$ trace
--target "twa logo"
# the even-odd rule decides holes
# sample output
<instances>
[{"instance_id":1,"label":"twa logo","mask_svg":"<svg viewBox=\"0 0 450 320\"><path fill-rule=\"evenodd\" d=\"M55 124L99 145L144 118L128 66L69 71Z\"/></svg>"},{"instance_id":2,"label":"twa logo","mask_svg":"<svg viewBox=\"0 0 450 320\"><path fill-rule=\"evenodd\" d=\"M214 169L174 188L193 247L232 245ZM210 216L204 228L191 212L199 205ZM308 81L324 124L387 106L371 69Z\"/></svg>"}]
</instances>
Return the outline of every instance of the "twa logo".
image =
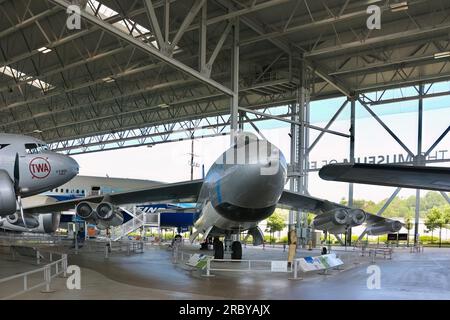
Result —
<instances>
[{"instance_id":1,"label":"twa logo","mask_svg":"<svg viewBox=\"0 0 450 320\"><path fill-rule=\"evenodd\" d=\"M42 179L46 178L51 172L51 167L49 162L45 159L41 157L37 157L32 160L29 165L29 170L33 178Z\"/></svg>"}]
</instances>

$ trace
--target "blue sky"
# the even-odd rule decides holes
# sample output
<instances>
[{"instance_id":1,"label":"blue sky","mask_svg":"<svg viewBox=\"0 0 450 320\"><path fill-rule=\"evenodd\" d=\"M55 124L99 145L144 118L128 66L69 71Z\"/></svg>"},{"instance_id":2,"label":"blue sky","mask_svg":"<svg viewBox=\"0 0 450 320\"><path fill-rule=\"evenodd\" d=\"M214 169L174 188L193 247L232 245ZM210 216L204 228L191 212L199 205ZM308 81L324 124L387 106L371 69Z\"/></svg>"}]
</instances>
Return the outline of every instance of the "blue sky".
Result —
<instances>
[{"instance_id":1,"label":"blue sky","mask_svg":"<svg viewBox=\"0 0 450 320\"><path fill-rule=\"evenodd\" d=\"M328 122L331 118L345 101L344 97L316 101L312 101L310 105L311 114L310 115L310 123ZM372 110L379 116L394 114L417 112L418 108L418 100L412 100L373 106ZM388 90L383 95L383 92L375 92L366 95L371 99L375 100L381 96L383 100L413 96L417 96L417 91L412 87ZM437 97L424 99L424 111L450 108L450 100L448 96ZM276 120L266 120L258 123L258 127L262 129L267 129L283 127L289 125ZM431 93L437 93L450 91L450 82L440 82L432 85L428 92ZM356 104L356 119L371 117L363 108L358 101ZM350 115L350 108L347 106L339 116L337 120L349 119ZM272 108L274 114L285 111L286 107ZM429 85L425 85L425 90L428 90Z\"/></svg>"}]
</instances>

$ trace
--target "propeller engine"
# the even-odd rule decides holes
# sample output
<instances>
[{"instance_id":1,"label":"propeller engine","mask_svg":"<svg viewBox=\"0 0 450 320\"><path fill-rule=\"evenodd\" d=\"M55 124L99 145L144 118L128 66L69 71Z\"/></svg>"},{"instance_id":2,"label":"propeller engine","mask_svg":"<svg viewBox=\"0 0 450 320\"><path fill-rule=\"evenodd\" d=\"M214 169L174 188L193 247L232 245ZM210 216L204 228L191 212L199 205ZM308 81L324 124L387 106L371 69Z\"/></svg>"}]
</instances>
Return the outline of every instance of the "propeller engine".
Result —
<instances>
[{"instance_id":1,"label":"propeller engine","mask_svg":"<svg viewBox=\"0 0 450 320\"><path fill-rule=\"evenodd\" d=\"M13 182L7 172L2 170L0 173L0 217L8 216L12 214L16 213L17 209L16 196L15 187Z\"/></svg>"},{"instance_id":2,"label":"propeller engine","mask_svg":"<svg viewBox=\"0 0 450 320\"><path fill-rule=\"evenodd\" d=\"M1 221L0 225L3 229L22 232L43 233L51 233L55 232L59 226L60 220L60 213L53 213L41 214L37 216L31 215L25 215L25 222L24 224L22 218L17 212L8 216Z\"/></svg>"},{"instance_id":3,"label":"propeller engine","mask_svg":"<svg viewBox=\"0 0 450 320\"><path fill-rule=\"evenodd\" d=\"M28 228L27 224L27 220L25 218L22 201L21 195L20 182L20 174L19 159L19 155L20 154L16 153L14 165L13 176L14 174L14 188L17 205L16 210L18 206L18 208L25 228Z\"/></svg>"}]
</instances>

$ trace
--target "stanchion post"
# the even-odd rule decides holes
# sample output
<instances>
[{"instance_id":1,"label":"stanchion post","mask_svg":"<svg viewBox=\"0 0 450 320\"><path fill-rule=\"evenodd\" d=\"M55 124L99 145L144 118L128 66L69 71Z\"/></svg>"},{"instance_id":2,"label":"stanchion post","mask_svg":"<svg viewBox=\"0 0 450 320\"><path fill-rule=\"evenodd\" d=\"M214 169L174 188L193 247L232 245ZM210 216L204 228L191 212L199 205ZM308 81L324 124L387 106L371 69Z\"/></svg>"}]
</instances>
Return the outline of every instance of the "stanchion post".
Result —
<instances>
[{"instance_id":1,"label":"stanchion post","mask_svg":"<svg viewBox=\"0 0 450 320\"><path fill-rule=\"evenodd\" d=\"M40 292L44 293L48 293L52 292L50 288L51 278L51 272L50 265L49 267L48 265L44 267L44 274L45 286L45 290Z\"/></svg>"},{"instance_id":2,"label":"stanchion post","mask_svg":"<svg viewBox=\"0 0 450 320\"><path fill-rule=\"evenodd\" d=\"M294 260L294 278L297 279L298 277L298 273L297 260Z\"/></svg>"},{"instance_id":3,"label":"stanchion post","mask_svg":"<svg viewBox=\"0 0 450 320\"><path fill-rule=\"evenodd\" d=\"M63 273L64 277L67 277L67 269L68 265L67 260L67 254L63 254Z\"/></svg>"}]
</instances>

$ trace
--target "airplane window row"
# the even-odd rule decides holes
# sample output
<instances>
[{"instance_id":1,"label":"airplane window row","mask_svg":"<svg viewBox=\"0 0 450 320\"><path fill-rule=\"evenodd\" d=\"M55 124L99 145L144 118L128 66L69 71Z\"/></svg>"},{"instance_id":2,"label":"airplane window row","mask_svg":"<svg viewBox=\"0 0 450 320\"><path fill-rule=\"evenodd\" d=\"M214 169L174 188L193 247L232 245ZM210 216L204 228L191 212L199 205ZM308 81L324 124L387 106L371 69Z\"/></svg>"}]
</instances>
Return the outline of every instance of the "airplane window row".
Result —
<instances>
[{"instance_id":1,"label":"airplane window row","mask_svg":"<svg viewBox=\"0 0 450 320\"><path fill-rule=\"evenodd\" d=\"M73 190L65 189L60 188L62 189L60 189L56 188L58 189L53 189L52 192L59 193L66 193L68 194L70 190L70 193L83 194L85 194L85 190L81 190L77 189L76 190L72 189Z\"/></svg>"},{"instance_id":2,"label":"airplane window row","mask_svg":"<svg viewBox=\"0 0 450 320\"><path fill-rule=\"evenodd\" d=\"M25 149L28 154L38 154L49 150L47 145L32 143L27 143L29 144L25 144Z\"/></svg>"}]
</instances>

